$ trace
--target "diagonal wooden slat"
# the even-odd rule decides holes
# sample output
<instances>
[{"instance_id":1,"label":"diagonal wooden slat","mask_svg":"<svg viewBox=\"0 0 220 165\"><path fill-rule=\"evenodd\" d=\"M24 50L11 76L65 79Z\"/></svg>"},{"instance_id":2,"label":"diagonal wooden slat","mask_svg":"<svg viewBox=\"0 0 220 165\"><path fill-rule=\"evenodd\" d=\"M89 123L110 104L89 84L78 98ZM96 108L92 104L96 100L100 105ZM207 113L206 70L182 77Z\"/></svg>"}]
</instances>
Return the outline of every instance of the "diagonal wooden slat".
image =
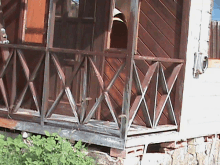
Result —
<instances>
[{"instance_id":1,"label":"diagonal wooden slat","mask_svg":"<svg viewBox=\"0 0 220 165\"><path fill-rule=\"evenodd\" d=\"M34 81L37 75L37 73L40 68L40 67L42 64L45 57L45 55L46 54L42 53L40 58L38 62L31 75L30 76L30 77L29 81L32 82Z\"/></svg>"},{"instance_id":2,"label":"diagonal wooden slat","mask_svg":"<svg viewBox=\"0 0 220 165\"><path fill-rule=\"evenodd\" d=\"M62 98L65 92L65 86L60 92L58 95L58 96L48 111L47 110L46 117L48 118L52 114L56 107L58 105ZM80 69L81 65L82 65L85 58L82 58L80 62L78 63L74 69L74 70L71 77L66 81L66 87L69 87L71 84L73 80L77 74Z\"/></svg>"},{"instance_id":3,"label":"diagonal wooden slat","mask_svg":"<svg viewBox=\"0 0 220 165\"><path fill-rule=\"evenodd\" d=\"M29 87L31 90L32 96L36 106L38 112L40 113L40 108L39 101L35 87L33 83L34 82L29 82Z\"/></svg>"},{"instance_id":4,"label":"diagonal wooden slat","mask_svg":"<svg viewBox=\"0 0 220 165\"><path fill-rule=\"evenodd\" d=\"M50 116L57 106L65 93L65 90L62 90L59 94L54 102L48 111L46 115L46 119L47 118Z\"/></svg>"},{"instance_id":5,"label":"diagonal wooden slat","mask_svg":"<svg viewBox=\"0 0 220 165\"><path fill-rule=\"evenodd\" d=\"M73 80L80 69L85 59L85 57L83 57L76 65L74 68L74 70L72 74L73 75L68 78L70 79L67 79L66 84L66 86L70 86Z\"/></svg>"},{"instance_id":6,"label":"diagonal wooden slat","mask_svg":"<svg viewBox=\"0 0 220 165\"><path fill-rule=\"evenodd\" d=\"M105 99L110 111L113 118L115 122L118 126L119 129L120 127L119 122L115 114L116 114L116 113L115 109L114 109L111 101L108 93L106 92L103 94L105 95Z\"/></svg>"},{"instance_id":7,"label":"diagonal wooden slat","mask_svg":"<svg viewBox=\"0 0 220 165\"><path fill-rule=\"evenodd\" d=\"M58 59L55 54L52 54L51 56L56 68L58 74L61 80L65 87L65 85L66 81L64 80L66 80L65 75L62 69Z\"/></svg>"},{"instance_id":8,"label":"diagonal wooden slat","mask_svg":"<svg viewBox=\"0 0 220 165\"><path fill-rule=\"evenodd\" d=\"M147 90L150 82L149 83L149 78L153 76L152 74L154 73L159 63L157 62L153 64L149 67L149 68L148 72L146 74L142 83L143 92L146 93Z\"/></svg>"},{"instance_id":9,"label":"diagonal wooden slat","mask_svg":"<svg viewBox=\"0 0 220 165\"><path fill-rule=\"evenodd\" d=\"M145 98L144 98L141 104L141 108L145 119L145 123L147 127L152 127L152 123L151 121L149 112L147 104ZM134 62L134 68L133 73L134 71L133 75L135 84L137 89L137 93L142 95L143 94L143 90L141 84L140 79L138 75L137 68L136 64Z\"/></svg>"},{"instance_id":10,"label":"diagonal wooden slat","mask_svg":"<svg viewBox=\"0 0 220 165\"><path fill-rule=\"evenodd\" d=\"M102 93L96 101L95 104L94 104L86 118L84 120L83 124L87 123L92 117L94 113L98 107L100 103L101 103L104 98L104 93Z\"/></svg>"},{"instance_id":11,"label":"diagonal wooden slat","mask_svg":"<svg viewBox=\"0 0 220 165\"><path fill-rule=\"evenodd\" d=\"M158 65L152 78L151 83L152 84L150 90L150 107L149 111L151 120L154 127L155 122L156 112L157 103L158 89L158 84L159 72L159 68L158 66L160 65Z\"/></svg>"},{"instance_id":12,"label":"diagonal wooden slat","mask_svg":"<svg viewBox=\"0 0 220 165\"><path fill-rule=\"evenodd\" d=\"M125 63L123 64L122 64L115 74L111 81L110 82L107 87L99 97L93 106L85 119L83 123L87 123L92 117L94 113L97 109L99 105L105 97L105 92L107 92L108 94L108 92L114 83L121 72L124 68L125 67Z\"/></svg>"},{"instance_id":13,"label":"diagonal wooden slat","mask_svg":"<svg viewBox=\"0 0 220 165\"><path fill-rule=\"evenodd\" d=\"M30 71L28 65L27 67L27 63L25 59L24 55L22 51L18 49L18 51L17 49L18 55L22 65L26 78L28 81L30 78Z\"/></svg>"},{"instance_id":14,"label":"diagonal wooden slat","mask_svg":"<svg viewBox=\"0 0 220 165\"><path fill-rule=\"evenodd\" d=\"M74 115L76 118L79 124L79 120L77 112L77 107L74 99L72 95L71 91L69 87L66 87L65 90L67 96L72 110Z\"/></svg>"},{"instance_id":15,"label":"diagonal wooden slat","mask_svg":"<svg viewBox=\"0 0 220 165\"><path fill-rule=\"evenodd\" d=\"M174 110L172 104L171 99L169 96L167 102L168 111L168 115L169 119L173 124L177 125L176 116L175 118ZM161 81L163 92L166 94L170 93L169 92L169 91L166 81L164 72L162 67L160 64L160 67Z\"/></svg>"},{"instance_id":16,"label":"diagonal wooden slat","mask_svg":"<svg viewBox=\"0 0 220 165\"><path fill-rule=\"evenodd\" d=\"M6 11L4 11L3 16L4 21L5 20L9 19L9 18L13 13L14 15L14 11L15 13L18 6L19 6L18 2L16 4L16 2L12 4L14 5L11 5L9 9L8 6Z\"/></svg>"},{"instance_id":17,"label":"diagonal wooden slat","mask_svg":"<svg viewBox=\"0 0 220 165\"><path fill-rule=\"evenodd\" d=\"M14 106L17 93L17 53L15 49L14 51L13 64L12 83L12 87L10 101L10 111L12 111L13 107Z\"/></svg>"},{"instance_id":18,"label":"diagonal wooden slat","mask_svg":"<svg viewBox=\"0 0 220 165\"><path fill-rule=\"evenodd\" d=\"M96 66L90 57L88 57L90 62L91 63L94 70L99 83L102 90L104 90L104 84L103 79L101 75Z\"/></svg>"},{"instance_id":19,"label":"diagonal wooden slat","mask_svg":"<svg viewBox=\"0 0 220 165\"><path fill-rule=\"evenodd\" d=\"M174 111L173 110L171 101L170 96L170 94L176 81L176 80L181 69L183 64L178 64L174 69L170 77L169 78L168 82L166 84L165 76L162 67L159 67L162 69L160 70L162 74L159 75L162 76L162 83L164 87L166 94L162 95L159 103L158 104L156 112L156 120L154 126L156 127L158 125L160 117L161 117L163 111L166 104L167 102L168 104L168 108L171 108L169 109L168 110L170 115L173 115L169 117L171 117L171 121L173 120L175 124L177 123L175 117ZM169 100L168 102L166 101Z\"/></svg>"},{"instance_id":20,"label":"diagonal wooden slat","mask_svg":"<svg viewBox=\"0 0 220 165\"><path fill-rule=\"evenodd\" d=\"M20 107L22 103L23 100L28 88L29 84L30 83L26 83L25 87L24 88L19 96L18 100L16 101L14 109L13 108L12 113L16 113Z\"/></svg>"},{"instance_id":21,"label":"diagonal wooden slat","mask_svg":"<svg viewBox=\"0 0 220 165\"><path fill-rule=\"evenodd\" d=\"M11 51L9 56L3 65L0 71L0 78L3 78L4 74L5 74L6 70L7 69L9 64L11 60L13 55L13 51Z\"/></svg>"},{"instance_id":22,"label":"diagonal wooden slat","mask_svg":"<svg viewBox=\"0 0 220 165\"><path fill-rule=\"evenodd\" d=\"M2 93L5 104L8 111L9 111L9 108L8 97L4 83L2 78L0 78L0 89Z\"/></svg>"},{"instance_id":23,"label":"diagonal wooden slat","mask_svg":"<svg viewBox=\"0 0 220 165\"><path fill-rule=\"evenodd\" d=\"M131 107L129 115L129 120L128 131L130 127L133 122L134 119L140 106L142 101L144 98L150 83L153 76L155 72L157 67L158 67L158 63L157 62L153 64L149 67L147 74L146 72L146 74L142 84L142 88L143 90L142 95L140 95L136 97L134 102Z\"/></svg>"},{"instance_id":24,"label":"diagonal wooden slat","mask_svg":"<svg viewBox=\"0 0 220 165\"><path fill-rule=\"evenodd\" d=\"M176 66L173 71L167 82L167 85L168 89L174 88L173 87L174 85L176 80L183 65L184 64L180 64Z\"/></svg>"},{"instance_id":25,"label":"diagonal wooden slat","mask_svg":"<svg viewBox=\"0 0 220 165\"><path fill-rule=\"evenodd\" d=\"M83 87L82 96L81 111L80 122L82 123L84 119L86 111L86 105L87 89L87 82L88 70L87 65L88 67L88 59L89 58L85 57L84 67L83 82Z\"/></svg>"}]
</instances>

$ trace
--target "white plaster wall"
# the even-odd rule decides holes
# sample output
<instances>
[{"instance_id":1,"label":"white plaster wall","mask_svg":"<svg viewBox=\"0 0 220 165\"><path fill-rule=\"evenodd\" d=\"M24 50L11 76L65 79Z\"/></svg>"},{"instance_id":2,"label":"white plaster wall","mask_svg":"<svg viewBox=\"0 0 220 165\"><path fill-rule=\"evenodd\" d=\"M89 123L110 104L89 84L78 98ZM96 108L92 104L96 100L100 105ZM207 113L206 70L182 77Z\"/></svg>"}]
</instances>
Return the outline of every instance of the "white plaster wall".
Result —
<instances>
[{"instance_id":1,"label":"white plaster wall","mask_svg":"<svg viewBox=\"0 0 220 165\"><path fill-rule=\"evenodd\" d=\"M212 4L212 0L192 0L191 5L190 14L189 31L187 51L186 60L186 67L184 89L183 98L183 102L181 120L180 131L180 135L185 137L200 136L209 134L220 133L220 68L208 68L204 74L200 75L198 79L193 78L192 72L194 61L194 52L201 52L208 55L209 37L209 32L211 17Z\"/></svg>"}]
</instances>

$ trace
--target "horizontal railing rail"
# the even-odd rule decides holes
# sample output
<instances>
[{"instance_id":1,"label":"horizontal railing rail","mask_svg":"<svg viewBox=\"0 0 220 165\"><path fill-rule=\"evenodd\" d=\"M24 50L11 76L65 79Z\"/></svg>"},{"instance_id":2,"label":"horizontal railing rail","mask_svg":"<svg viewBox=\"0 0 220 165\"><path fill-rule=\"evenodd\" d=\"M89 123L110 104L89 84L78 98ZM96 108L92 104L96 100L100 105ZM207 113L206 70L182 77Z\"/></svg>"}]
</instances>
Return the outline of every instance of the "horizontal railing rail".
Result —
<instances>
[{"instance_id":1,"label":"horizontal railing rail","mask_svg":"<svg viewBox=\"0 0 220 165\"><path fill-rule=\"evenodd\" d=\"M112 58L119 58L123 59L126 58L126 52L116 51L113 52L109 51L102 52L94 51L78 50L74 49L60 48L50 48L46 49L48 48L41 46L21 45L23 44L0 44L0 47L5 48L11 48L20 49L31 50L42 51L46 51L56 53L76 54L81 54L91 56L102 56Z\"/></svg>"}]
</instances>

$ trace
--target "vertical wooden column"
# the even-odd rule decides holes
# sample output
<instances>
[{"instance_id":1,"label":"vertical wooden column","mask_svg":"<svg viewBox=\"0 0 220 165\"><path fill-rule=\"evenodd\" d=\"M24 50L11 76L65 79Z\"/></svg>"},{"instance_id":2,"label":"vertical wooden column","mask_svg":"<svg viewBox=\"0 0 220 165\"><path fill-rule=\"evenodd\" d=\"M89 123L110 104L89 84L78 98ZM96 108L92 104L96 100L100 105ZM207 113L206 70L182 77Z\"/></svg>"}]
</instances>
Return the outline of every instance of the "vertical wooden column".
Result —
<instances>
[{"instance_id":1,"label":"vertical wooden column","mask_svg":"<svg viewBox=\"0 0 220 165\"><path fill-rule=\"evenodd\" d=\"M109 0L107 5L106 5L104 9L100 4L97 10L99 11L102 10L107 11L107 13L108 14L101 16L107 18L104 20L108 20L105 23L104 30L106 29L105 33L103 38L105 38L105 42L104 42L102 47L101 48L99 42L103 41L103 39L102 38L97 36L94 43L94 50L97 51L102 51L106 49L110 48L110 37L111 29L113 21L113 12L115 5L115 0ZM104 75L105 57L103 56L101 56L97 58L96 63L98 67L99 65L99 68L102 78ZM102 107L100 106L99 106L96 113L96 118L97 120L101 120L101 111ZM100 88L97 92L97 96L101 94L102 93L102 89ZM99 31L98 30L102 24L98 24L96 28L97 30L95 31ZM107 2L105 2L100 3L103 4ZM99 13L97 11L97 17ZM101 2L101 0L98 1ZM97 87L95 88L99 89ZM95 85L97 86L97 84Z\"/></svg>"},{"instance_id":2,"label":"vertical wooden column","mask_svg":"<svg viewBox=\"0 0 220 165\"><path fill-rule=\"evenodd\" d=\"M191 0L185 0L183 1L182 18L181 32L180 41L180 48L179 59L183 59L186 60L187 47L188 39L189 20L190 8L191 4ZM175 103L174 110L176 114L177 123L180 127L180 122L182 106L183 92L184 85L185 69L185 65L184 65L181 70L178 77L176 84L176 88Z\"/></svg>"},{"instance_id":3,"label":"vertical wooden column","mask_svg":"<svg viewBox=\"0 0 220 165\"><path fill-rule=\"evenodd\" d=\"M127 131L129 120L130 101L131 93L132 80L133 66L133 59L135 52L136 44L137 40L136 39L137 35L138 21L139 0L131 0L130 15L130 17L128 29L128 40L127 47L128 53L126 59L126 77L124 90L123 97L123 101L121 119L121 138L126 139L128 130Z\"/></svg>"},{"instance_id":4,"label":"vertical wooden column","mask_svg":"<svg viewBox=\"0 0 220 165\"><path fill-rule=\"evenodd\" d=\"M44 121L45 113L48 108L49 89L49 82L50 64L50 54L48 49L52 47L53 47L54 31L55 18L56 2L54 0L50 0L49 12L48 23L47 35L46 46L45 64L44 75L43 93L42 101L41 116L41 125L44 125Z\"/></svg>"},{"instance_id":5,"label":"vertical wooden column","mask_svg":"<svg viewBox=\"0 0 220 165\"><path fill-rule=\"evenodd\" d=\"M5 34L1 32L2 27L3 28L5 29L4 19L3 17L2 4L1 0L0 1L0 41L2 42L6 39L2 36ZM1 47L0 50L3 62L3 63L7 63L6 62L10 56L9 49L10 48L5 48ZM8 89L10 94L11 92L12 94L11 88L12 82L11 84L10 77L8 76L6 76L6 86ZM8 106L10 105L6 105L6 108L7 106L9 113L10 111ZM6 99L7 98L9 96L5 96Z\"/></svg>"}]
</instances>

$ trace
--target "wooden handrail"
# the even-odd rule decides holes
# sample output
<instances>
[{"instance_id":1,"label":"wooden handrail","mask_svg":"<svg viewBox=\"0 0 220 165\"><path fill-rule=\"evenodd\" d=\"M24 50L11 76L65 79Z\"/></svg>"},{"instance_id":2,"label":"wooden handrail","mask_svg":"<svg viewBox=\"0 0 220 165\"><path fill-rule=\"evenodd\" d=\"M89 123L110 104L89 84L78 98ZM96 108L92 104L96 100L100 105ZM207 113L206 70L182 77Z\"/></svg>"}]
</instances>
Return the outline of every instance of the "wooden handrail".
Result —
<instances>
[{"instance_id":1,"label":"wooden handrail","mask_svg":"<svg viewBox=\"0 0 220 165\"><path fill-rule=\"evenodd\" d=\"M58 48L48 48L49 53L50 52L57 53L66 53L79 54L95 56L103 56L111 58L122 58L120 59L126 58L126 53L124 52L98 52L94 51L78 50L74 49ZM47 48L42 46L33 46L29 45L15 44L0 44L0 47L7 48L24 49L28 50L45 51L47 50Z\"/></svg>"},{"instance_id":2,"label":"wooden handrail","mask_svg":"<svg viewBox=\"0 0 220 165\"><path fill-rule=\"evenodd\" d=\"M182 59L178 59L166 58L158 57L144 56L135 55L134 58L134 60L140 60L153 61L162 62L177 63L183 63L186 62Z\"/></svg>"},{"instance_id":3,"label":"wooden handrail","mask_svg":"<svg viewBox=\"0 0 220 165\"><path fill-rule=\"evenodd\" d=\"M49 48L50 53L51 52L58 53L66 53L81 54L86 55L99 56L103 56L113 58L126 58L126 54L119 53L103 52L90 51L80 50L71 49L57 48Z\"/></svg>"},{"instance_id":4,"label":"wooden handrail","mask_svg":"<svg viewBox=\"0 0 220 165\"><path fill-rule=\"evenodd\" d=\"M28 45L16 44L0 44L0 47L7 48L23 49L31 50L46 51L46 47L40 46L32 46Z\"/></svg>"}]
</instances>

